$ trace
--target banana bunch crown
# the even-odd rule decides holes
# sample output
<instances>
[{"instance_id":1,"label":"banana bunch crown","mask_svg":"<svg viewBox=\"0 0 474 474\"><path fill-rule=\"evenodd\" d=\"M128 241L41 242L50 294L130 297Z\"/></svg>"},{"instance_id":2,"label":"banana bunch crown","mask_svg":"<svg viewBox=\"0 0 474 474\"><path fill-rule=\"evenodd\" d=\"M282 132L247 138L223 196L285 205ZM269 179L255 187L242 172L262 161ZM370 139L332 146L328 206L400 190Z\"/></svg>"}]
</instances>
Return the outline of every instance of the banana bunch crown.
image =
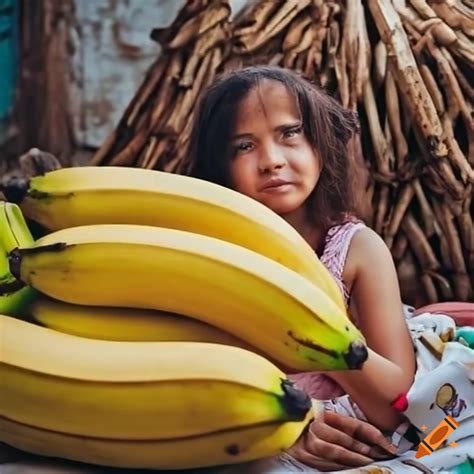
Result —
<instances>
[{"instance_id":1,"label":"banana bunch crown","mask_svg":"<svg viewBox=\"0 0 474 474\"><path fill-rule=\"evenodd\" d=\"M0 286L4 285L5 292L8 293L0 296L0 314L21 316L37 292L33 289L24 287L23 283L16 279L10 270L10 256L11 252L20 247L28 247L33 245L34 241L31 233L20 209L16 204L0 201Z\"/></svg>"}]
</instances>

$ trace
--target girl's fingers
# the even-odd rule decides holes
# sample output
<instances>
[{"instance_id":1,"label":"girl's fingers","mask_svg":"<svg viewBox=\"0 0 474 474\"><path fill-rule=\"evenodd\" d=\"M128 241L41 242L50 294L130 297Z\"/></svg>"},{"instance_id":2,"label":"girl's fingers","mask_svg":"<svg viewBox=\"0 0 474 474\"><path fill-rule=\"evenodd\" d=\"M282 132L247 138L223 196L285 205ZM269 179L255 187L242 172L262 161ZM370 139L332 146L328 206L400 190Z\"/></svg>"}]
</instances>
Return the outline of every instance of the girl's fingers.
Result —
<instances>
[{"instance_id":1,"label":"girl's fingers","mask_svg":"<svg viewBox=\"0 0 474 474\"><path fill-rule=\"evenodd\" d=\"M372 446L368 455L372 458L376 460L385 460L390 459L394 457L394 454L390 453L378 446Z\"/></svg>"},{"instance_id":2,"label":"girl's fingers","mask_svg":"<svg viewBox=\"0 0 474 474\"><path fill-rule=\"evenodd\" d=\"M352 438L354 438L370 446L377 446L381 448L389 454L396 455L396 447L388 441L381 431L371 424L358 419L341 415L330 411L324 413L324 421L331 426L346 433Z\"/></svg>"},{"instance_id":3,"label":"girl's fingers","mask_svg":"<svg viewBox=\"0 0 474 474\"><path fill-rule=\"evenodd\" d=\"M310 425L310 431L319 439L335 445L338 445L350 451L353 451L361 454L367 457L370 457L370 453L372 446L366 444L344 432L329 425L322 423L314 423Z\"/></svg>"},{"instance_id":4,"label":"girl's fingers","mask_svg":"<svg viewBox=\"0 0 474 474\"><path fill-rule=\"evenodd\" d=\"M361 422L365 423L355 430L354 436L363 441L372 444L376 448L380 448L390 455L395 455L398 449L385 437L383 433L374 426L368 423Z\"/></svg>"},{"instance_id":5,"label":"girl's fingers","mask_svg":"<svg viewBox=\"0 0 474 474\"><path fill-rule=\"evenodd\" d=\"M351 444L350 440L348 441L345 434L326 426L325 428L318 429L316 434L312 429L306 434L303 447L305 451L314 456L329 461L334 461L344 466L357 467L364 466L373 462L373 459L359 452L346 448L343 443Z\"/></svg>"}]
</instances>

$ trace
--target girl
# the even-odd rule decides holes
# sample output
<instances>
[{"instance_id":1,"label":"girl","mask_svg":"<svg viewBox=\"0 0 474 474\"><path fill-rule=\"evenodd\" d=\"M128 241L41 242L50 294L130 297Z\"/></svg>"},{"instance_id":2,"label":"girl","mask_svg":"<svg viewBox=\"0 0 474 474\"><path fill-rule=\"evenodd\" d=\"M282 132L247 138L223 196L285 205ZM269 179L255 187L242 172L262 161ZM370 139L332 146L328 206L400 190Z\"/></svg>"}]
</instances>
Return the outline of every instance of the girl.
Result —
<instances>
[{"instance_id":1,"label":"girl","mask_svg":"<svg viewBox=\"0 0 474 474\"><path fill-rule=\"evenodd\" d=\"M358 182L355 163L348 151L348 144L359 129L356 116L294 72L280 68L260 66L233 72L217 82L204 93L194 124L189 151L192 162L191 175L229 187L261 202L294 226L313 248L338 283L352 318L366 338L370 355L361 370L322 374L308 373L292 375L294 381L314 398L324 399L347 393L357 413L381 429L392 431L401 423L401 415L391 406L400 394L407 392L414 379L415 360L412 342L404 317L395 267L388 249L381 238L358 218L364 183Z\"/></svg>"}]
</instances>

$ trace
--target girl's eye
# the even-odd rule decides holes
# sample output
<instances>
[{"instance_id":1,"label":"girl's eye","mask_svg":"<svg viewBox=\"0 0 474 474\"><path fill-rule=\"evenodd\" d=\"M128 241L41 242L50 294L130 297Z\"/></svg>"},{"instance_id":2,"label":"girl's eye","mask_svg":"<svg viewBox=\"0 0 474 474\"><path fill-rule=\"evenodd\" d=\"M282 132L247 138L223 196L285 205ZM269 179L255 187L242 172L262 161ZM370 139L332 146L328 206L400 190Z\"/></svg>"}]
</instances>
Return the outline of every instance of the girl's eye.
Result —
<instances>
[{"instance_id":1,"label":"girl's eye","mask_svg":"<svg viewBox=\"0 0 474 474\"><path fill-rule=\"evenodd\" d=\"M283 132L283 136L286 140L287 138L289 139L301 134L302 130L302 127L300 126L296 127L294 127Z\"/></svg>"},{"instance_id":2,"label":"girl's eye","mask_svg":"<svg viewBox=\"0 0 474 474\"><path fill-rule=\"evenodd\" d=\"M253 148L253 146L251 142L239 142L241 143L237 143L234 147L234 153L236 154L243 153L249 151Z\"/></svg>"}]
</instances>

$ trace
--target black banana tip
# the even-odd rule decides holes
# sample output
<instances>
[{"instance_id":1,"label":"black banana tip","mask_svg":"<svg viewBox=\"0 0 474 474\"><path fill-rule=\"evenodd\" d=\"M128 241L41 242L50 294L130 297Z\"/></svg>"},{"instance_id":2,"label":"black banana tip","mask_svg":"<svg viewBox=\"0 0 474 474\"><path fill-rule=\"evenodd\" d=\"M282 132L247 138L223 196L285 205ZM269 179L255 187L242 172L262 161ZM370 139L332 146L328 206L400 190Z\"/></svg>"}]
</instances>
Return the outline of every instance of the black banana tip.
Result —
<instances>
[{"instance_id":1,"label":"black banana tip","mask_svg":"<svg viewBox=\"0 0 474 474\"><path fill-rule=\"evenodd\" d=\"M16 249L12 250L9 255L8 258L10 271L14 277L15 276L18 279L20 279L21 269L21 260L22 258L20 249L16 248Z\"/></svg>"},{"instance_id":2,"label":"black banana tip","mask_svg":"<svg viewBox=\"0 0 474 474\"><path fill-rule=\"evenodd\" d=\"M21 255L20 251L17 247L16 249L12 250L8 256L8 259L10 274L3 277L4 282L0 283L0 296L3 296L11 294L19 290L26 285L21 281L20 277L21 265Z\"/></svg>"},{"instance_id":3,"label":"black banana tip","mask_svg":"<svg viewBox=\"0 0 474 474\"><path fill-rule=\"evenodd\" d=\"M29 180L23 177L15 176L8 176L2 180L0 184L0 188L7 201L18 204L22 202L28 192L29 184Z\"/></svg>"},{"instance_id":4,"label":"black banana tip","mask_svg":"<svg viewBox=\"0 0 474 474\"><path fill-rule=\"evenodd\" d=\"M344 354L344 358L346 362L349 369L360 369L368 357L368 351L366 345L361 341L355 341L350 344L348 352Z\"/></svg>"},{"instance_id":5,"label":"black banana tip","mask_svg":"<svg viewBox=\"0 0 474 474\"><path fill-rule=\"evenodd\" d=\"M286 413L294 420L303 420L310 409L311 409L312 405L310 397L303 391L295 388L293 383L285 378L282 382L282 387L284 394L283 403Z\"/></svg>"}]
</instances>

